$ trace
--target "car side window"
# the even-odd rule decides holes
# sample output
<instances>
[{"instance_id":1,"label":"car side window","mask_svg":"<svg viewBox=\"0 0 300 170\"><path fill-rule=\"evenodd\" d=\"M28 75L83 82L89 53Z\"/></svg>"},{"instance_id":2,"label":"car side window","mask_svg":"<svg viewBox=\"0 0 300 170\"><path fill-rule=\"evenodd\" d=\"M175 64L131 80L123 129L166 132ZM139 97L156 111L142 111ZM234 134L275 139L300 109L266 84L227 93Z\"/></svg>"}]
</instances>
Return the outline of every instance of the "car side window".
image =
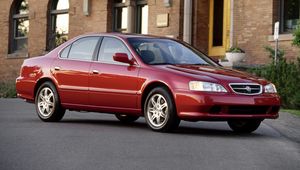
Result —
<instances>
[{"instance_id":1,"label":"car side window","mask_svg":"<svg viewBox=\"0 0 300 170\"><path fill-rule=\"evenodd\" d=\"M71 45L68 46L62 50L61 54L60 52L60 57L63 58L68 58L68 56L70 49Z\"/></svg>"},{"instance_id":2,"label":"car side window","mask_svg":"<svg viewBox=\"0 0 300 170\"><path fill-rule=\"evenodd\" d=\"M74 42L73 43L70 50L68 57L68 58L73 59L85 60L89 61L92 60L95 49L99 40L99 37L84 37L86 38L82 38Z\"/></svg>"},{"instance_id":3,"label":"car side window","mask_svg":"<svg viewBox=\"0 0 300 170\"><path fill-rule=\"evenodd\" d=\"M127 48L124 44L124 43L119 40L115 38L109 37L104 37L101 44L100 50L98 56L98 61L100 61L106 63L110 63L117 64L128 65L120 62L114 61L113 57L115 53L126 53L129 57L130 55L130 53Z\"/></svg>"}]
</instances>

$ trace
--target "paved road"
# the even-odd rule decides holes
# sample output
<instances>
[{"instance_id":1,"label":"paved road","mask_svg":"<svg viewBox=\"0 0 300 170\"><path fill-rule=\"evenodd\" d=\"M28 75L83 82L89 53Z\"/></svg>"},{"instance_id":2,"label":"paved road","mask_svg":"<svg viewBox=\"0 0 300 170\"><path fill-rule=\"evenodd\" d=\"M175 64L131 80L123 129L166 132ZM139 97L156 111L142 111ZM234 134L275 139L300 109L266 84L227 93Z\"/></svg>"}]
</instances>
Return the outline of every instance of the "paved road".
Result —
<instances>
[{"instance_id":1,"label":"paved road","mask_svg":"<svg viewBox=\"0 0 300 170\"><path fill-rule=\"evenodd\" d=\"M0 99L0 170L12 170L16 169L29 170L66 169L137 169L210 169L214 170L221 169L270 169L300 170L300 145L297 134L290 136L283 135L285 131L294 132L287 129L275 129L281 127L284 120L274 121L266 121L255 133L248 135L237 135L231 132L226 123L220 122L200 122L194 123L182 122L179 129L174 133L165 134L153 132L147 128L143 118L131 125L125 125L120 123L111 115L92 113L67 112L61 123L45 123L40 121L35 114L34 105L26 103L18 99Z\"/></svg>"}]
</instances>

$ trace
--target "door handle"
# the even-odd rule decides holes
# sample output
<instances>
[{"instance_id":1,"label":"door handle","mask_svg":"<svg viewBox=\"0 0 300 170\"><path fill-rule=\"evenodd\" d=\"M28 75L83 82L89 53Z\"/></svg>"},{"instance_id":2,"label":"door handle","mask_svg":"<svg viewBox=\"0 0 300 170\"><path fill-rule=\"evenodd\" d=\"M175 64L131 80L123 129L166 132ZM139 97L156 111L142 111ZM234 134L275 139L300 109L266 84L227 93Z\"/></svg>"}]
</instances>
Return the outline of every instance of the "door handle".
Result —
<instances>
[{"instance_id":1,"label":"door handle","mask_svg":"<svg viewBox=\"0 0 300 170\"><path fill-rule=\"evenodd\" d=\"M53 70L59 71L61 69L59 68L61 67L57 66L53 68L55 69Z\"/></svg>"},{"instance_id":2,"label":"door handle","mask_svg":"<svg viewBox=\"0 0 300 170\"><path fill-rule=\"evenodd\" d=\"M92 70L92 73L95 74L99 74L99 71L97 70Z\"/></svg>"}]
</instances>

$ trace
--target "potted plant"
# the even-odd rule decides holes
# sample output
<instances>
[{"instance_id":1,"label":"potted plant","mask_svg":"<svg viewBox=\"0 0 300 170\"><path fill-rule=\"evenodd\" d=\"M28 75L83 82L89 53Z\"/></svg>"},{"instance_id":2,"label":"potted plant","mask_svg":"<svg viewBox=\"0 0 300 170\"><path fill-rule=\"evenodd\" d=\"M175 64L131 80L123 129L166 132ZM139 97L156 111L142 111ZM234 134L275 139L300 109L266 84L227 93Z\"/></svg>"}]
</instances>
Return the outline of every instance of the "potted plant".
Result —
<instances>
[{"instance_id":1,"label":"potted plant","mask_svg":"<svg viewBox=\"0 0 300 170\"><path fill-rule=\"evenodd\" d=\"M231 47L230 49L226 51L225 57L229 62L233 63L237 63L243 61L245 58L245 50L244 52L241 48L237 47Z\"/></svg>"}]
</instances>

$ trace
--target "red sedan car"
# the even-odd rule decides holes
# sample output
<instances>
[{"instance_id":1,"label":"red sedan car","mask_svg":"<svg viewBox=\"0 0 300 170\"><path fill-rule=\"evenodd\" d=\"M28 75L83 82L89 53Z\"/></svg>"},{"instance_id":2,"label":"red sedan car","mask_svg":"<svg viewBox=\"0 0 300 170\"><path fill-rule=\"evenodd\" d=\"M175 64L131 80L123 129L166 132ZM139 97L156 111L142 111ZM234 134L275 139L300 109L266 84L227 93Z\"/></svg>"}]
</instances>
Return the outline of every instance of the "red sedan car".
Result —
<instances>
[{"instance_id":1,"label":"red sedan car","mask_svg":"<svg viewBox=\"0 0 300 170\"><path fill-rule=\"evenodd\" d=\"M280 107L280 99L273 84L265 80L241 72L223 68L208 57L187 44L173 39L159 37L111 33L91 34L79 36L63 44L44 56L36 57L25 60L22 66L20 75L16 80L17 95L29 102L34 102L36 106L36 112L41 120L49 122L62 120L66 109L80 111L88 111L114 113L121 122L133 122L143 115L150 129L156 131L169 131L179 126L180 120L195 121L204 120L227 121L232 130L238 132L249 133L257 129L262 121L267 118L273 119L277 118Z\"/></svg>"}]
</instances>

